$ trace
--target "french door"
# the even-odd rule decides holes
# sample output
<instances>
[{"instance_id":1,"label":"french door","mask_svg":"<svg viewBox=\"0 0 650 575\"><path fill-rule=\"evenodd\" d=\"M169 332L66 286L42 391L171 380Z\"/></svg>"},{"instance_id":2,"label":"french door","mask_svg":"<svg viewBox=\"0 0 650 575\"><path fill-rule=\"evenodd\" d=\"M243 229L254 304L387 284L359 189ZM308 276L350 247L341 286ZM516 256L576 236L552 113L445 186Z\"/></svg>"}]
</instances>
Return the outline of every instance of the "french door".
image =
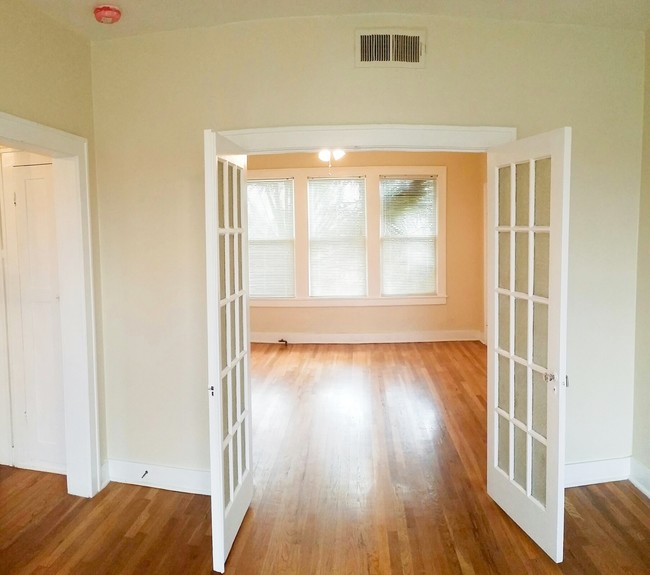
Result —
<instances>
[{"instance_id":1,"label":"french door","mask_svg":"<svg viewBox=\"0 0 650 575\"><path fill-rule=\"evenodd\" d=\"M251 424L249 358L250 353L248 309L247 227L245 166L233 158L220 156L220 137L208 129L205 133L205 191L206 237L208 379L209 427L211 470L211 494L213 561L213 570L224 573L226 559L252 499L253 489L251 458Z\"/></svg>"},{"instance_id":2,"label":"french door","mask_svg":"<svg viewBox=\"0 0 650 575\"><path fill-rule=\"evenodd\" d=\"M565 128L493 148L488 157L488 493L543 550L558 563L563 559L565 410L566 376L566 297L571 130Z\"/></svg>"}]
</instances>

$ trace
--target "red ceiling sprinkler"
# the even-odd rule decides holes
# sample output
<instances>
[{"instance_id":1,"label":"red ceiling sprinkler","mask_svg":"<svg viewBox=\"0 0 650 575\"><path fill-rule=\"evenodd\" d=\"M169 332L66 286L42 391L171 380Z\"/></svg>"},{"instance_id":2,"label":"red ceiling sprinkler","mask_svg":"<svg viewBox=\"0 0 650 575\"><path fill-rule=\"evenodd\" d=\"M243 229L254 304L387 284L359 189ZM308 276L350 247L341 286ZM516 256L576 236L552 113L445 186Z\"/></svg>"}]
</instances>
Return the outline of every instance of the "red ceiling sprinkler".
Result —
<instances>
[{"instance_id":1,"label":"red ceiling sprinkler","mask_svg":"<svg viewBox=\"0 0 650 575\"><path fill-rule=\"evenodd\" d=\"M113 24L119 21L121 17L121 11L119 7L108 5L102 5L94 8L94 14L95 18L99 23L106 24Z\"/></svg>"}]
</instances>

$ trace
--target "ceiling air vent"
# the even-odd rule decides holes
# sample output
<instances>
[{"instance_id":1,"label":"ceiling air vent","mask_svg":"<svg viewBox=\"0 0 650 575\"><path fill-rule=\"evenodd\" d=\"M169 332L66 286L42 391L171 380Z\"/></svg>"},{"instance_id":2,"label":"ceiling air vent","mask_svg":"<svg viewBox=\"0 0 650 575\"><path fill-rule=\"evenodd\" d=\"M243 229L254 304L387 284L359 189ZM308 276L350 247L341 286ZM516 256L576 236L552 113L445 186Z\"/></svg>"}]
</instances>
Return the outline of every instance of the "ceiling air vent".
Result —
<instances>
[{"instance_id":1,"label":"ceiling air vent","mask_svg":"<svg viewBox=\"0 0 650 575\"><path fill-rule=\"evenodd\" d=\"M356 66L365 67L404 67L423 68L425 51L425 32L420 30L384 29L374 30L357 30L355 46Z\"/></svg>"}]
</instances>

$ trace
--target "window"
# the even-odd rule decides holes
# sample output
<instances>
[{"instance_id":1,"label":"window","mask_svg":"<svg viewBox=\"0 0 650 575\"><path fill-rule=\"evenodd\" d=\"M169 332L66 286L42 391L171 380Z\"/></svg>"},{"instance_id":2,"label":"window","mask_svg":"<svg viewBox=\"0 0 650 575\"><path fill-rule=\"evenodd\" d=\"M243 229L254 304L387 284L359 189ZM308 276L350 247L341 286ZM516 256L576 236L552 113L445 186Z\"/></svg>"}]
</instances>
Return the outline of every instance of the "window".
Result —
<instances>
[{"instance_id":1,"label":"window","mask_svg":"<svg viewBox=\"0 0 650 575\"><path fill-rule=\"evenodd\" d=\"M336 179L332 178L308 179L309 231L309 277L310 295L318 297L353 297L366 295L366 235L365 180L361 178Z\"/></svg>"},{"instance_id":2,"label":"window","mask_svg":"<svg viewBox=\"0 0 650 575\"><path fill-rule=\"evenodd\" d=\"M385 296L408 295L433 295L437 292L436 269L437 210L436 181L432 178L406 178L380 177L381 210L381 294Z\"/></svg>"},{"instance_id":3,"label":"window","mask_svg":"<svg viewBox=\"0 0 650 575\"><path fill-rule=\"evenodd\" d=\"M292 179L249 181L247 186L248 200L249 256L249 289L251 297L286 298L295 296L294 259L294 192Z\"/></svg>"},{"instance_id":4,"label":"window","mask_svg":"<svg viewBox=\"0 0 650 575\"><path fill-rule=\"evenodd\" d=\"M366 167L324 167L254 170L249 171L249 203L251 304L260 307L394 306L444 304L446 300L445 236L446 168L431 166L370 166Z\"/></svg>"}]
</instances>

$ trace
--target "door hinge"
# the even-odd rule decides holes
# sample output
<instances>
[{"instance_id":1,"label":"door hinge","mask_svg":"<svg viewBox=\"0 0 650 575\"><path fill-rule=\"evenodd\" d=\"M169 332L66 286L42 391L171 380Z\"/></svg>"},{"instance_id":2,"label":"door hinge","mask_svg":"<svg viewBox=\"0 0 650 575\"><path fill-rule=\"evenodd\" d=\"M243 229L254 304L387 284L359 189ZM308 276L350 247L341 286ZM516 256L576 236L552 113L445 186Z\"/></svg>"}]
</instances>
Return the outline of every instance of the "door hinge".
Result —
<instances>
[{"instance_id":1,"label":"door hinge","mask_svg":"<svg viewBox=\"0 0 650 575\"><path fill-rule=\"evenodd\" d=\"M567 374L565 377L564 386L567 388L569 388L569 377Z\"/></svg>"},{"instance_id":2,"label":"door hinge","mask_svg":"<svg viewBox=\"0 0 650 575\"><path fill-rule=\"evenodd\" d=\"M211 396L214 396L214 388L215 390L214 386L211 386L208 388L211 393Z\"/></svg>"}]
</instances>

